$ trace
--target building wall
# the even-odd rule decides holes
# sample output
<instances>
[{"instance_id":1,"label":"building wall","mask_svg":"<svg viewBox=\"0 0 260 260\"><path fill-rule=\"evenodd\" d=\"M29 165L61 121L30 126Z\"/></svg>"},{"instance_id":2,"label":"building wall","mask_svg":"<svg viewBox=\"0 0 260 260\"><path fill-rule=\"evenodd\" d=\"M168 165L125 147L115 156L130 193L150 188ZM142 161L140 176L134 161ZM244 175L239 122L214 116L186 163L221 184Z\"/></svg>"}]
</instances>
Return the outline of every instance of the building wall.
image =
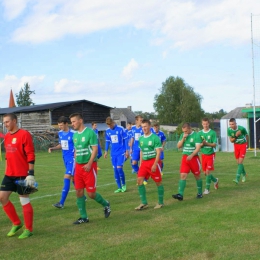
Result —
<instances>
[{"instance_id":1,"label":"building wall","mask_svg":"<svg viewBox=\"0 0 260 260\"><path fill-rule=\"evenodd\" d=\"M52 128L50 122L50 120L49 111L45 111L41 112L37 112L25 113L20 113L19 115L18 120L20 127L32 132L47 131L48 131Z\"/></svg>"},{"instance_id":2,"label":"building wall","mask_svg":"<svg viewBox=\"0 0 260 260\"><path fill-rule=\"evenodd\" d=\"M106 117L110 116L110 108L105 107L98 105L86 102L82 102L78 103L72 104L71 105L55 109L52 111L51 122L52 125L56 125L57 121L60 116L64 116L68 117L73 113L80 113L82 114L84 119L84 123L90 123L94 121L98 123L104 123L106 119Z\"/></svg>"}]
</instances>

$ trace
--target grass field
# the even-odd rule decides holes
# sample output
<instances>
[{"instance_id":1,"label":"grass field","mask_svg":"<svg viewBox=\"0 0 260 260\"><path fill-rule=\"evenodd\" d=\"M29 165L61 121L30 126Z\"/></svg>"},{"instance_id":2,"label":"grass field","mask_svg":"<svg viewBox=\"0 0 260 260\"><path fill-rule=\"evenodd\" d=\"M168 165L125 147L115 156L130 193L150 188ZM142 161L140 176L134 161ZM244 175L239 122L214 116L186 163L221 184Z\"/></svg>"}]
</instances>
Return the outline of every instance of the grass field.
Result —
<instances>
[{"instance_id":1,"label":"grass field","mask_svg":"<svg viewBox=\"0 0 260 260\"><path fill-rule=\"evenodd\" d=\"M252 152L248 152L244 165L248 175L247 181L238 185L233 183L237 166L232 153L217 153L214 175L220 179L219 189L215 191L212 185L210 194L201 199L196 199L196 183L192 174L189 175L184 195L184 201L180 202L173 199L171 195L178 192L180 152L166 151L163 180L165 188L165 208L154 210L157 199L157 190L155 184L150 180L146 188L149 208L138 213L134 209L140 202L135 179L136 175L131 174L129 160L125 165L128 191L124 193L114 194L115 186L110 161L103 158L99 161L98 186L97 191L106 199L110 200L112 212L109 218L105 219L102 207L94 201L87 199L87 211L91 222L77 226L72 224L79 216L76 204L75 191L72 189L68 196L64 209L56 209L51 205L59 201L64 169L60 152L51 153L38 153L35 173L36 179L39 184L39 191L31 196L35 214L34 225L34 236L24 240L18 240L16 236L9 238L6 235L12 225L4 213L0 212L0 260L19 259L73 259L77 260L86 259L97 260L110 259L199 259L260 259L260 234L259 221L260 217L259 200L259 174L260 154L256 158ZM17 194L12 194L11 199L21 217L21 208ZM0 162L1 176L3 176L4 162ZM205 178L203 174L203 191L205 187Z\"/></svg>"}]
</instances>

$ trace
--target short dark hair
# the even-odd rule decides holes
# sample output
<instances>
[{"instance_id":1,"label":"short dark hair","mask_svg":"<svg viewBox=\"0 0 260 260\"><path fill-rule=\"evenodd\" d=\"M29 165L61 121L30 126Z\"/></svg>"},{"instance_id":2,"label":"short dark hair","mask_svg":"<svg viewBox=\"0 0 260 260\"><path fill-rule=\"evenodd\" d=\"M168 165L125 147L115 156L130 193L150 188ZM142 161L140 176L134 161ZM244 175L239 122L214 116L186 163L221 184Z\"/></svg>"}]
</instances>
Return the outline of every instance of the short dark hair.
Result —
<instances>
[{"instance_id":1,"label":"short dark hair","mask_svg":"<svg viewBox=\"0 0 260 260\"><path fill-rule=\"evenodd\" d=\"M94 123L95 124L97 123L94 121L91 123L93 127Z\"/></svg>"},{"instance_id":2,"label":"short dark hair","mask_svg":"<svg viewBox=\"0 0 260 260\"><path fill-rule=\"evenodd\" d=\"M135 115L135 120L139 120L137 119L141 118L143 117L141 115L137 115L136 117Z\"/></svg>"},{"instance_id":3,"label":"short dark hair","mask_svg":"<svg viewBox=\"0 0 260 260\"><path fill-rule=\"evenodd\" d=\"M210 118L205 117L201 119L203 120L201 121L210 122L209 119Z\"/></svg>"},{"instance_id":4,"label":"short dark hair","mask_svg":"<svg viewBox=\"0 0 260 260\"><path fill-rule=\"evenodd\" d=\"M228 121L231 122L236 122L236 119L234 118L232 118Z\"/></svg>"},{"instance_id":5,"label":"short dark hair","mask_svg":"<svg viewBox=\"0 0 260 260\"><path fill-rule=\"evenodd\" d=\"M17 118L16 114L12 113L7 113L2 116L4 117L10 117L11 120L16 120L17 123Z\"/></svg>"},{"instance_id":6,"label":"short dark hair","mask_svg":"<svg viewBox=\"0 0 260 260\"><path fill-rule=\"evenodd\" d=\"M109 125L110 125L114 122L112 118L111 117L107 117L106 120L106 124Z\"/></svg>"},{"instance_id":7,"label":"short dark hair","mask_svg":"<svg viewBox=\"0 0 260 260\"><path fill-rule=\"evenodd\" d=\"M159 124L156 122L152 125L157 127L158 126L159 128Z\"/></svg>"},{"instance_id":8,"label":"short dark hair","mask_svg":"<svg viewBox=\"0 0 260 260\"><path fill-rule=\"evenodd\" d=\"M63 116L61 116L59 117L57 122L60 123L62 123L67 124L68 122L68 121L67 117Z\"/></svg>"},{"instance_id":9,"label":"short dark hair","mask_svg":"<svg viewBox=\"0 0 260 260\"><path fill-rule=\"evenodd\" d=\"M187 122L183 124L182 127L182 128L186 128L186 127L190 128L191 127L190 123L187 123Z\"/></svg>"},{"instance_id":10,"label":"short dark hair","mask_svg":"<svg viewBox=\"0 0 260 260\"><path fill-rule=\"evenodd\" d=\"M152 125L151 124L150 120L146 119L143 119L142 121L142 125L143 123L147 123L148 125Z\"/></svg>"},{"instance_id":11,"label":"short dark hair","mask_svg":"<svg viewBox=\"0 0 260 260\"><path fill-rule=\"evenodd\" d=\"M83 118L82 114L78 113L74 113L69 116L70 119L74 117L77 117L79 119L83 119Z\"/></svg>"}]
</instances>

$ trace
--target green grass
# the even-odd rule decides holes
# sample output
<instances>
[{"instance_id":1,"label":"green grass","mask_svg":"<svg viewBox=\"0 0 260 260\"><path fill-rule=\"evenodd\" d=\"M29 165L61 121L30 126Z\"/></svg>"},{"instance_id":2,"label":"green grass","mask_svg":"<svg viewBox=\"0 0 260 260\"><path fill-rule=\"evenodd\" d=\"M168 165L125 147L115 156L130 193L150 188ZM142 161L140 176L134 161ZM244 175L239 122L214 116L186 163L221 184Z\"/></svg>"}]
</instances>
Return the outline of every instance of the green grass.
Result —
<instances>
[{"instance_id":1,"label":"green grass","mask_svg":"<svg viewBox=\"0 0 260 260\"><path fill-rule=\"evenodd\" d=\"M58 210L51 205L59 201L64 169L60 152L50 153L38 153L35 174L39 187L39 191L31 196L35 214L34 223L34 236L21 241L17 239L18 235L10 238L6 235L12 225L2 210L0 214L0 259L39 259L92 259L112 259L199 259L260 259L260 252L259 247L260 241L259 220L260 216L259 203L259 174L258 170L260 162L259 154L255 159L253 152L248 152L244 163L248 176L246 183L237 185L233 183L237 166L232 153L217 153L214 175L220 179L219 189L215 191L212 185L210 194L201 199L196 199L196 183L192 174L189 175L184 195L184 201L180 202L172 199L171 195L178 192L180 152L166 151L165 165L163 179L165 190L165 207L157 210L153 209L157 201L157 188L151 179L146 187L149 208L138 213L134 209L140 202L135 179L135 175L131 174L129 160L125 165L128 191L124 193L114 194L115 186L110 161L103 158L99 161L98 186L97 191L111 203L112 213L108 219L104 219L103 208L93 200L87 199L87 209L90 223L76 226L71 223L79 217L76 205L75 190L69 193L64 209ZM22 218L21 209L17 194L12 194L11 199ZM4 161L0 166L3 177ZM203 185L205 185L205 178L203 174Z\"/></svg>"}]
</instances>

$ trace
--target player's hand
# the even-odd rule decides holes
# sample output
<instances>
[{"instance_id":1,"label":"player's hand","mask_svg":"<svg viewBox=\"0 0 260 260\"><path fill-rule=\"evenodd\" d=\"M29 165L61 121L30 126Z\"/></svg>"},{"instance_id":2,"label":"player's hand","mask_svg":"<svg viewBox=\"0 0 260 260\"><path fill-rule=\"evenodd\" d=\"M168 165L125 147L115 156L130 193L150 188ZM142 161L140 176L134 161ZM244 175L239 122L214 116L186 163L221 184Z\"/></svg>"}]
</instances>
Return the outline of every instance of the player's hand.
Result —
<instances>
[{"instance_id":1,"label":"player's hand","mask_svg":"<svg viewBox=\"0 0 260 260\"><path fill-rule=\"evenodd\" d=\"M89 172L91 168L91 164L90 163L88 163L86 164L82 167L86 172Z\"/></svg>"},{"instance_id":2,"label":"player's hand","mask_svg":"<svg viewBox=\"0 0 260 260\"><path fill-rule=\"evenodd\" d=\"M157 164L153 164L153 166L151 168L151 172L155 172L156 170Z\"/></svg>"},{"instance_id":3,"label":"player's hand","mask_svg":"<svg viewBox=\"0 0 260 260\"><path fill-rule=\"evenodd\" d=\"M189 155L186 160L189 161L193 158L193 155Z\"/></svg>"},{"instance_id":4,"label":"player's hand","mask_svg":"<svg viewBox=\"0 0 260 260\"><path fill-rule=\"evenodd\" d=\"M184 133L183 136L183 138L186 138L189 134L188 133Z\"/></svg>"},{"instance_id":5,"label":"player's hand","mask_svg":"<svg viewBox=\"0 0 260 260\"><path fill-rule=\"evenodd\" d=\"M104 157L106 160L107 156L107 152L104 153Z\"/></svg>"},{"instance_id":6,"label":"player's hand","mask_svg":"<svg viewBox=\"0 0 260 260\"><path fill-rule=\"evenodd\" d=\"M29 186L34 187L35 181L35 179L33 175L28 175L25 179L26 186Z\"/></svg>"},{"instance_id":7,"label":"player's hand","mask_svg":"<svg viewBox=\"0 0 260 260\"><path fill-rule=\"evenodd\" d=\"M238 130L235 135L236 135L236 137L240 136L241 135L241 131L239 130Z\"/></svg>"},{"instance_id":8,"label":"player's hand","mask_svg":"<svg viewBox=\"0 0 260 260\"><path fill-rule=\"evenodd\" d=\"M52 151L52 149L50 147L48 150L48 153L51 153Z\"/></svg>"},{"instance_id":9,"label":"player's hand","mask_svg":"<svg viewBox=\"0 0 260 260\"><path fill-rule=\"evenodd\" d=\"M129 158L129 152L128 149L125 153L125 158Z\"/></svg>"}]
</instances>

